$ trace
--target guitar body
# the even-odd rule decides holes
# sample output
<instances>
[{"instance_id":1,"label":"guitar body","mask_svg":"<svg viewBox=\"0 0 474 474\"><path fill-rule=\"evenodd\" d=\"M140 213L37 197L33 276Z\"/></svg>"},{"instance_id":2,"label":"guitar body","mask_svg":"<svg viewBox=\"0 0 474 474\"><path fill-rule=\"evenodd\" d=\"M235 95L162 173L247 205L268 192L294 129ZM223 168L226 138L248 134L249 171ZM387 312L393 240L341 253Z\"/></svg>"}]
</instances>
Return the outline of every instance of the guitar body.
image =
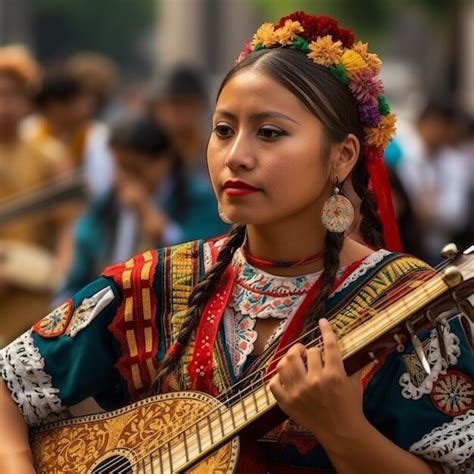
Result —
<instances>
[{"instance_id":1,"label":"guitar body","mask_svg":"<svg viewBox=\"0 0 474 474\"><path fill-rule=\"evenodd\" d=\"M38 474L97 474L120 473L124 474L171 473L169 467L158 470L140 461L166 440L172 437L213 409L220 405L220 401L200 392L177 392L154 396L115 411L52 423L31 431L30 436L35 466ZM194 474L214 473L225 474L234 472L237 466L239 442L236 436L186 472Z\"/></svg>"}]
</instances>

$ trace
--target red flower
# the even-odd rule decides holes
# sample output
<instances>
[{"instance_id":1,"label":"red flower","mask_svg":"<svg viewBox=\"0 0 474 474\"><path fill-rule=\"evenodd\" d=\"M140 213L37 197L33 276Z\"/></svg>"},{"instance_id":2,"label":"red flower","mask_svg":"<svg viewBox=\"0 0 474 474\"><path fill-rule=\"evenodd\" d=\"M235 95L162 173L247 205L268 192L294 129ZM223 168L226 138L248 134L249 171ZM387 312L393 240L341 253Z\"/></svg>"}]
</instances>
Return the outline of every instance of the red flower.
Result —
<instances>
[{"instance_id":1,"label":"red flower","mask_svg":"<svg viewBox=\"0 0 474 474\"><path fill-rule=\"evenodd\" d=\"M276 28L282 27L288 19L295 21L298 21L303 28L305 32L301 35L309 42L316 39L318 35L318 26L315 20L317 17L307 14L302 11L298 11L291 14L280 19L276 26Z\"/></svg>"},{"instance_id":2,"label":"red flower","mask_svg":"<svg viewBox=\"0 0 474 474\"><path fill-rule=\"evenodd\" d=\"M355 41L355 36L353 32L347 28L340 28L339 31L339 35L338 39L342 42L343 46L347 48L351 48L353 45Z\"/></svg>"},{"instance_id":3,"label":"red flower","mask_svg":"<svg viewBox=\"0 0 474 474\"><path fill-rule=\"evenodd\" d=\"M301 35L309 42L316 41L318 37L323 37L327 35L331 35L334 41L340 40L345 48L351 48L355 41L354 35L348 28L340 28L337 21L333 18L328 16L316 16L307 14L302 11L297 11L280 19L276 25L276 29L282 27L288 19L299 22L304 29L304 33Z\"/></svg>"}]
</instances>

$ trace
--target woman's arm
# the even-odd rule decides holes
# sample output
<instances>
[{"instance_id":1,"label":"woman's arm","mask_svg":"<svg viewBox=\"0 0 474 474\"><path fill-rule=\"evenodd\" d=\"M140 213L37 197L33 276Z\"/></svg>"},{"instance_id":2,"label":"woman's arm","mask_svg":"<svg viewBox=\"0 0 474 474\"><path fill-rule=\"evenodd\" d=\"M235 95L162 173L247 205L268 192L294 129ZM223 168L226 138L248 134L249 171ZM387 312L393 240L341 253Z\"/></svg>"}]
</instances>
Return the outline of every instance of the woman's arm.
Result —
<instances>
[{"instance_id":1,"label":"woman's arm","mask_svg":"<svg viewBox=\"0 0 474 474\"><path fill-rule=\"evenodd\" d=\"M29 446L28 429L24 419L18 408L13 401L7 388L3 380L0 380L0 472L3 474L34 474L35 470L33 466L32 454Z\"/></svg>"}]
</instances>

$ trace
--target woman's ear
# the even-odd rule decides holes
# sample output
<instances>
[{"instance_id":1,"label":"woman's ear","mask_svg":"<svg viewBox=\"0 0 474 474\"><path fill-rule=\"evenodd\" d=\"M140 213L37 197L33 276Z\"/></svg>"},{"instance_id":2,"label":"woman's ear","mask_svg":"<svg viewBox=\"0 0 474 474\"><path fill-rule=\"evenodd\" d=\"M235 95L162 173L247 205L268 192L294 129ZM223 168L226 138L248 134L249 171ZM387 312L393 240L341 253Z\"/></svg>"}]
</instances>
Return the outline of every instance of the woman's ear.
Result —
<instances>
[{"instance_id":1,"label":"woman's ear","mask_svg":"<svg viewBox=\"0 0 474 474\"><path fill-rule=\"evenodd\" d=\"M344 182L357 162L360 150L360 143L357 137L350 133L343 141L334 145L331 151L331 163L333 178L337 177L339 182Z\"/></svg>"}]
</instances>

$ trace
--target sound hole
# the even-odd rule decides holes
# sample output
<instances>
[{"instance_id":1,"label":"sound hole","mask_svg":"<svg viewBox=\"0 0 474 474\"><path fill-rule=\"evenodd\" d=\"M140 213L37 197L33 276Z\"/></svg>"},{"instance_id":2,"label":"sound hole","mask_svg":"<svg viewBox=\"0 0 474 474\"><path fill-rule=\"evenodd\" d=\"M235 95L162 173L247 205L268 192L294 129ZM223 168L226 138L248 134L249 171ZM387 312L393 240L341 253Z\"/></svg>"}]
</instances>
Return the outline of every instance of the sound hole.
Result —
<instances>
[{"instance_id":1,"label":"sound hole","mask_svg":"<svg viewBox=\"0 0 474 474\"><path fill-rule=\"evenodd\" d=\"M108 458L104 460L93 469L92 474L109 474L113 473L128 474L132 474L132 468L130 460L123 456L116 455Z\"/></svg>"}]
</instances>

